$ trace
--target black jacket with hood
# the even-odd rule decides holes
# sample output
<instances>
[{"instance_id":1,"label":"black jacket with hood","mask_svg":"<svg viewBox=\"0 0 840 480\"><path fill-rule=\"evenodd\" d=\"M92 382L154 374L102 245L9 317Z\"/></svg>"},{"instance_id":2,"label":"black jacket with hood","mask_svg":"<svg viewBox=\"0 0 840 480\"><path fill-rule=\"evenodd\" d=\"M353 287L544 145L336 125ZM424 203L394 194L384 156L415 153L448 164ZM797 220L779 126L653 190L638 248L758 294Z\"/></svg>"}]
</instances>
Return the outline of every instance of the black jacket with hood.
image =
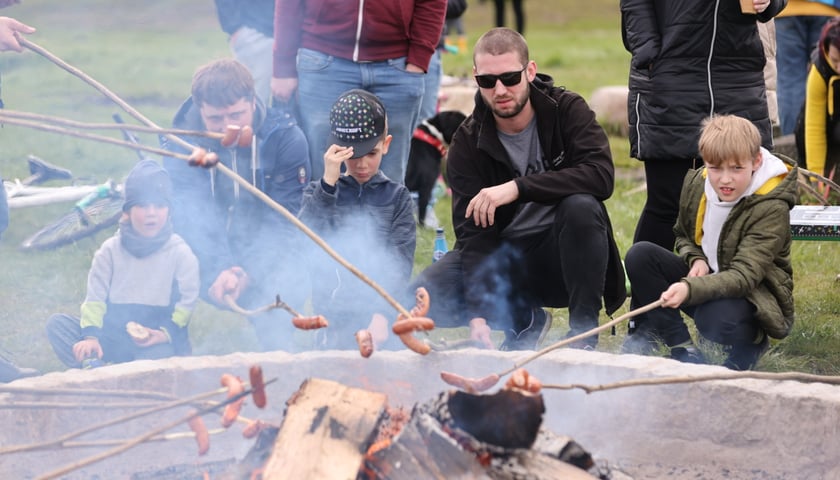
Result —
<instances>
[{"instance_id":1,"label":"black jacket with hood","mask_svg":"<svg viewBox=\"0 0 840 480\"><path fill-rule=\"evenodd\" d=\"M552 77L539 73L530 86L530 101L535 113L545 172L524 176L517 175L506 150L499 139L493 114L477 92L473 114L466 119L455 135L448 155L447 172L452 191L452 205L453 225L457 239L454 248L461 251L464 279L468 281L484 259L502 245L502 231L512 222L518 206L525 202L553 204L572 194L591 194L602 203L612 195L614 184L614 167L606 134L582 97L561 87L554 87ZM471 199L483 188L501 184L514 179L519 189L519 200L496 209L494 225L484 228L475 225L472 219L466 218L466 209ZM605 309L609 315L622 305L626 297L623 268L611 228L608 224L609 255L604 294ZM466 299L470 308L476 309L475 299ZM606 207L601 203L607 218Z\"/></svg>"}]
</instances>

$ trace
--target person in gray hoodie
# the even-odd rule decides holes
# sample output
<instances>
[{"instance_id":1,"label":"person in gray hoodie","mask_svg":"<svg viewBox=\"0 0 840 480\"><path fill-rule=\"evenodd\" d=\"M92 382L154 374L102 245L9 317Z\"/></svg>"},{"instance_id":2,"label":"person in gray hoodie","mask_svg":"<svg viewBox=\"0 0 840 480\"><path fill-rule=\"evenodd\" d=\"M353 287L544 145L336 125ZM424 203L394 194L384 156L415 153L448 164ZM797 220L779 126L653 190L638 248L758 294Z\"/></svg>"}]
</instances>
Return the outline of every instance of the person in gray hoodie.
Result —
<instances>
[{"instance_id":1,"label":"person in gray hoodie","mask_svg":"<svg viewBox=\"0 0 840 480\"><path fill-rule=\"evenodd\" d=\"M191 353L187 327L198 297L199 283L199 266L196 258L185 241L173 231L170 215L172 186L168 174L155 160L140 160L130 172L125 183L124 215L117 233L105 241L95 254L88 276L86 297L81 306L81 318L64 314L52 315L47 323L47 336L58 358L69 367L93 366L103 363L118 363L141 359L154 359Z\"/></svg>"}]
</instances>

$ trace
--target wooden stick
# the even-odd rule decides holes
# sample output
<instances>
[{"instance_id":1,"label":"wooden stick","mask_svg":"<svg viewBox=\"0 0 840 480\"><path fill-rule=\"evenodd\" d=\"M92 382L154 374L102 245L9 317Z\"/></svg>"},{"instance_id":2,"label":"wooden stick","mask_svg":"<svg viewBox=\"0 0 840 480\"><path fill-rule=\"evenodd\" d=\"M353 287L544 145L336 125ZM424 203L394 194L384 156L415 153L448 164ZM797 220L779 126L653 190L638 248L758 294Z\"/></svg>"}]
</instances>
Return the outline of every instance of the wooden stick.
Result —
<instances>
[{"instance_id":1,"label":"wooden stick","mask_svg":"<svg viewBox=\"0 0 840 480\"><path fill-rule=\"evenodd\" d=\"M663 300L658 300L628 312L602 325L572 337L564 339L540 350L533 354L517 362L510 368L498 373L491 374L481 378L468 378L449 372L441 372L441 378L448 384L474 392L481 392L494 386L500 379L528 363L551 351L585 338L589 337L614 326L623 321L648 311L662 306Z\"/></svg>"},{"instance_id":2,"label":"wooden stick","mask_svg":"<svg viewBox=\"0 0 840 480\"><path fill-rule=\"evenodd\" d=\"M302 315L280 299L279 295L276 296L275 302L252 310L245 309L238 305L236 301L229 295L224 295L223 298L227 306L234 312L247 316L255 315L269 311L278 308L282 309L289 313L295 317L304 317Z\"/></svg>"},{"instance_id":3,"label":"wooden stick","mask_svg":"<svg viewBox=\"0 0 840 480\"><path fill-rule=\"evenodd\" d=\"M112 390L92 389L70 388L55 388L51 387L47 388L23 387L3 384L0 384L0 393L30 394L33 395L66 395L89 396L121 397L140 398L145 398L165 400L177 400L175 396L158 392L139 390Z\"/></svg>"},{"instance_id":4,"label":"wooden stick","mask_svg":"<svg viewBox=\"0 0 840 480\"><path fill-rule=\"evenodd\" d=\"M652 378L639 378L598 385L574 384L543 384L541 388L558 389L580 389L588 393L628 387L643 386L665 385L720 380L756 379L782 381L787 380L809 383L822 383L840 385L840 376L831 376L819 375L796 372L770 372L743 371L739 372L729 372L691 376L679 376Z\"/></svg>"},{"instance_id":5,"label":"wooden stick","mask_svg":"<svg viewBox=\"0 0 840 480\"><path fill-rule=\"evenodd\" d=\"M122 416L83 428L49 441L0 447L0 454L6 454L41 449L61 444L65 441L93 431L128 421L129 420L186 404L193 403L200 400L227 392L227 388L221 388L193 396L186 399L171 401L164 404Z\"/></svg>"},{"instance_id":6,"label":"wooden stick","mask_svg":"<svg viewBox=\"0 0 840 480\"><path fill-rule=\"evenodd\" d=\"M328 254L362 281L373 289L401 314L410 317L409 312L402 306L382 287L341 256L313 231L284 207L223 164L218 162L215 168L255 196L271 208L282 215L305 234ZM113 92L77 68L72 66L38 45L21 36L18 40L21 45L43 56L61 68L67 71L95 88L126 111L130 115L142 123L150 127L161 128L132 107ZM166 137L191 152L195 147L176 135L167 134Z\"/></svg>"},{"instance_id":7,"label":"wooden stick","mask_svg":"<svg viewBox=\"0 0 840 480\"><path fill-rule=\"evenodd\" d=\"M189 160L189 155L154 147L151 147L122 140L95 134L80 132L61 127L34 122L4 115L2 110L0 110L0 123L12 124L49 132L111 144L148 152L164 156L168 156L185 160Z\"/></svg>"},{"instance_id":8,"label":"wooden stick","mask_svg":"<svg viewBox=\"0 0 840 480\"><path fill-rule=\"evenodd\" d=\"M238 395L231 397L219 403L191 413L182 418L133 438L110 450L86 458L38 477L37 480L48 480L61 477L70 472L113 456L128 450L139 444L144 442L196 417L209 413L251 394L251 389L247 389ZM197 395L191 399L187 399L182 402L187 403L197 400L195 397L201 397L225 392L228 389L225 388L215 391ZM275 378L265 382L265 386L278 380Z\"/></svg>"},{"instance_id":9,"label":"wooden stick","mask_svg":"<svg viewBox=\"0 0 840 480\"><path fill-rule=\"evenodd\" d=\"M125 443L128 439L111 439L109 440L72 441L65 442L61 444L60 448L76 448L85 447L108 446L117 445ZM195 433L191 431L185 431L183 432L175 432L161 435L157 435L146 440L146 442L157 441L168 441L195 437ZM223 433L228 429L222 428L208 429L208 435L215 435Z\"/></svg>"},{"instance_id":10,"label":"wooden stick","mask_svg":"<svg viewBox=\"0 0 840 480\"><path fill-rule=\"evenodd\" d=\"M73 463L47 473L36 478L39 480L48 480L62 477L68 473L83 467L100 461L128 450L139 444L181 424L187 422L191 419L202 414L199 410L151 431L128 440L118 446L104 452L85 458Z\"/></svg>"},{"instance_id":11,"label":"wooden stick","mask_svg":"<svg viewBox=\"0 0 840 480\"><path fill-rule=\"evenodd\" d=\"M95 409L118 409L141 408L150 408L160 405L160 403L117 402L105 403L90 402L92 403L80 402L28 402L15 401L11 402L4 402L0 403L0 409Z\"/></svg>"},{"instance_id":12,"label":"wooden stick","mask_svg":"<svg viewBox=\"0 0 840 480\"><path fill-rule=\"evenodd\" d=\"M171 134L176 135L211 138L219 140L223 139L224 134L215 132L169 128L162 128L121 123L94 123L82 122L64 118L34 113L4 109L0 111L3 117L29 120L43 122L88 130L123 130L160 135Z\"/></svg>"},{"instance_id":13,"label":"wooden stick","mask_svg":"<svg viewBox=\"0 0 840 480\"><path fill-rule=\"evenodd\" d=\"M633 317L662 306L663 300L657 300L644 306L634 309L604 324L572 337L564 339L546 347L527 357L515 363L511 368L499 373L500 377L509 374L528 363L556 349L597 334Z\"/></svg>"}]
</instances>

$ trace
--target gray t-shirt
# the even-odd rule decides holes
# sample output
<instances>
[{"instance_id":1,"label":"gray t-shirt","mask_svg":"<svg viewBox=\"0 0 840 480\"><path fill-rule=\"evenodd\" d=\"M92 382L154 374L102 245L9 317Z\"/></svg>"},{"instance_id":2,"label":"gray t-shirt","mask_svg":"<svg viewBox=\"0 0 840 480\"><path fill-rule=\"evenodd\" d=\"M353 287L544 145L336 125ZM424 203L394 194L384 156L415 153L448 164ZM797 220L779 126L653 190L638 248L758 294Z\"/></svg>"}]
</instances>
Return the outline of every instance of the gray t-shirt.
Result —
<instances>
[{"instance_id":1,"label":"gray t-shirt","mask_svg":"<svg viewBox=\"0 0 840 480\"><path fill-rule=\"evenodd\" d=\"M541 160L542 152L536 127L536 118L535 116L524 130L515 134L510 134L498 131L499 138L510 158L517 176L520 177L544 172L544 168ZM527 202L519 206L513 220L502 232L502 236L506 238L518 238L544 231L554 223L556 205L548 205L531 202Z\"/></svg>"}]
</instances>

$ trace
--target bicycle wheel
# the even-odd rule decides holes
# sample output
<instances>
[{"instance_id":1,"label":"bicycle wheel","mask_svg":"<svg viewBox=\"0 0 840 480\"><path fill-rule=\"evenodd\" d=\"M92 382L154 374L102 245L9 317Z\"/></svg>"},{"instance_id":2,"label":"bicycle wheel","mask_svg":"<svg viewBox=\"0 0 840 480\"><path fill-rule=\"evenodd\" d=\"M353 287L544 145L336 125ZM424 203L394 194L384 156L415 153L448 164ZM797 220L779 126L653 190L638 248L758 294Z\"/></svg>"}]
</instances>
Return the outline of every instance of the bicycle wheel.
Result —
<instances>
[{"instance_id":1,"label":"bicycle wheel","mask_svg":"<svg viewBox=\"0 0 840 480\"><path fill-rule=\"evenodd\" d=\"M34 250L51 250L74 242L80 239L87 237L116 224L122 214L123 199L122 195L110 195L103 198L98 198L82 209L85 214L81 214L77 209L61 217L54 223L43 228L22 242L20 249L25 251Z\"/></svg>"}]
</instances>

